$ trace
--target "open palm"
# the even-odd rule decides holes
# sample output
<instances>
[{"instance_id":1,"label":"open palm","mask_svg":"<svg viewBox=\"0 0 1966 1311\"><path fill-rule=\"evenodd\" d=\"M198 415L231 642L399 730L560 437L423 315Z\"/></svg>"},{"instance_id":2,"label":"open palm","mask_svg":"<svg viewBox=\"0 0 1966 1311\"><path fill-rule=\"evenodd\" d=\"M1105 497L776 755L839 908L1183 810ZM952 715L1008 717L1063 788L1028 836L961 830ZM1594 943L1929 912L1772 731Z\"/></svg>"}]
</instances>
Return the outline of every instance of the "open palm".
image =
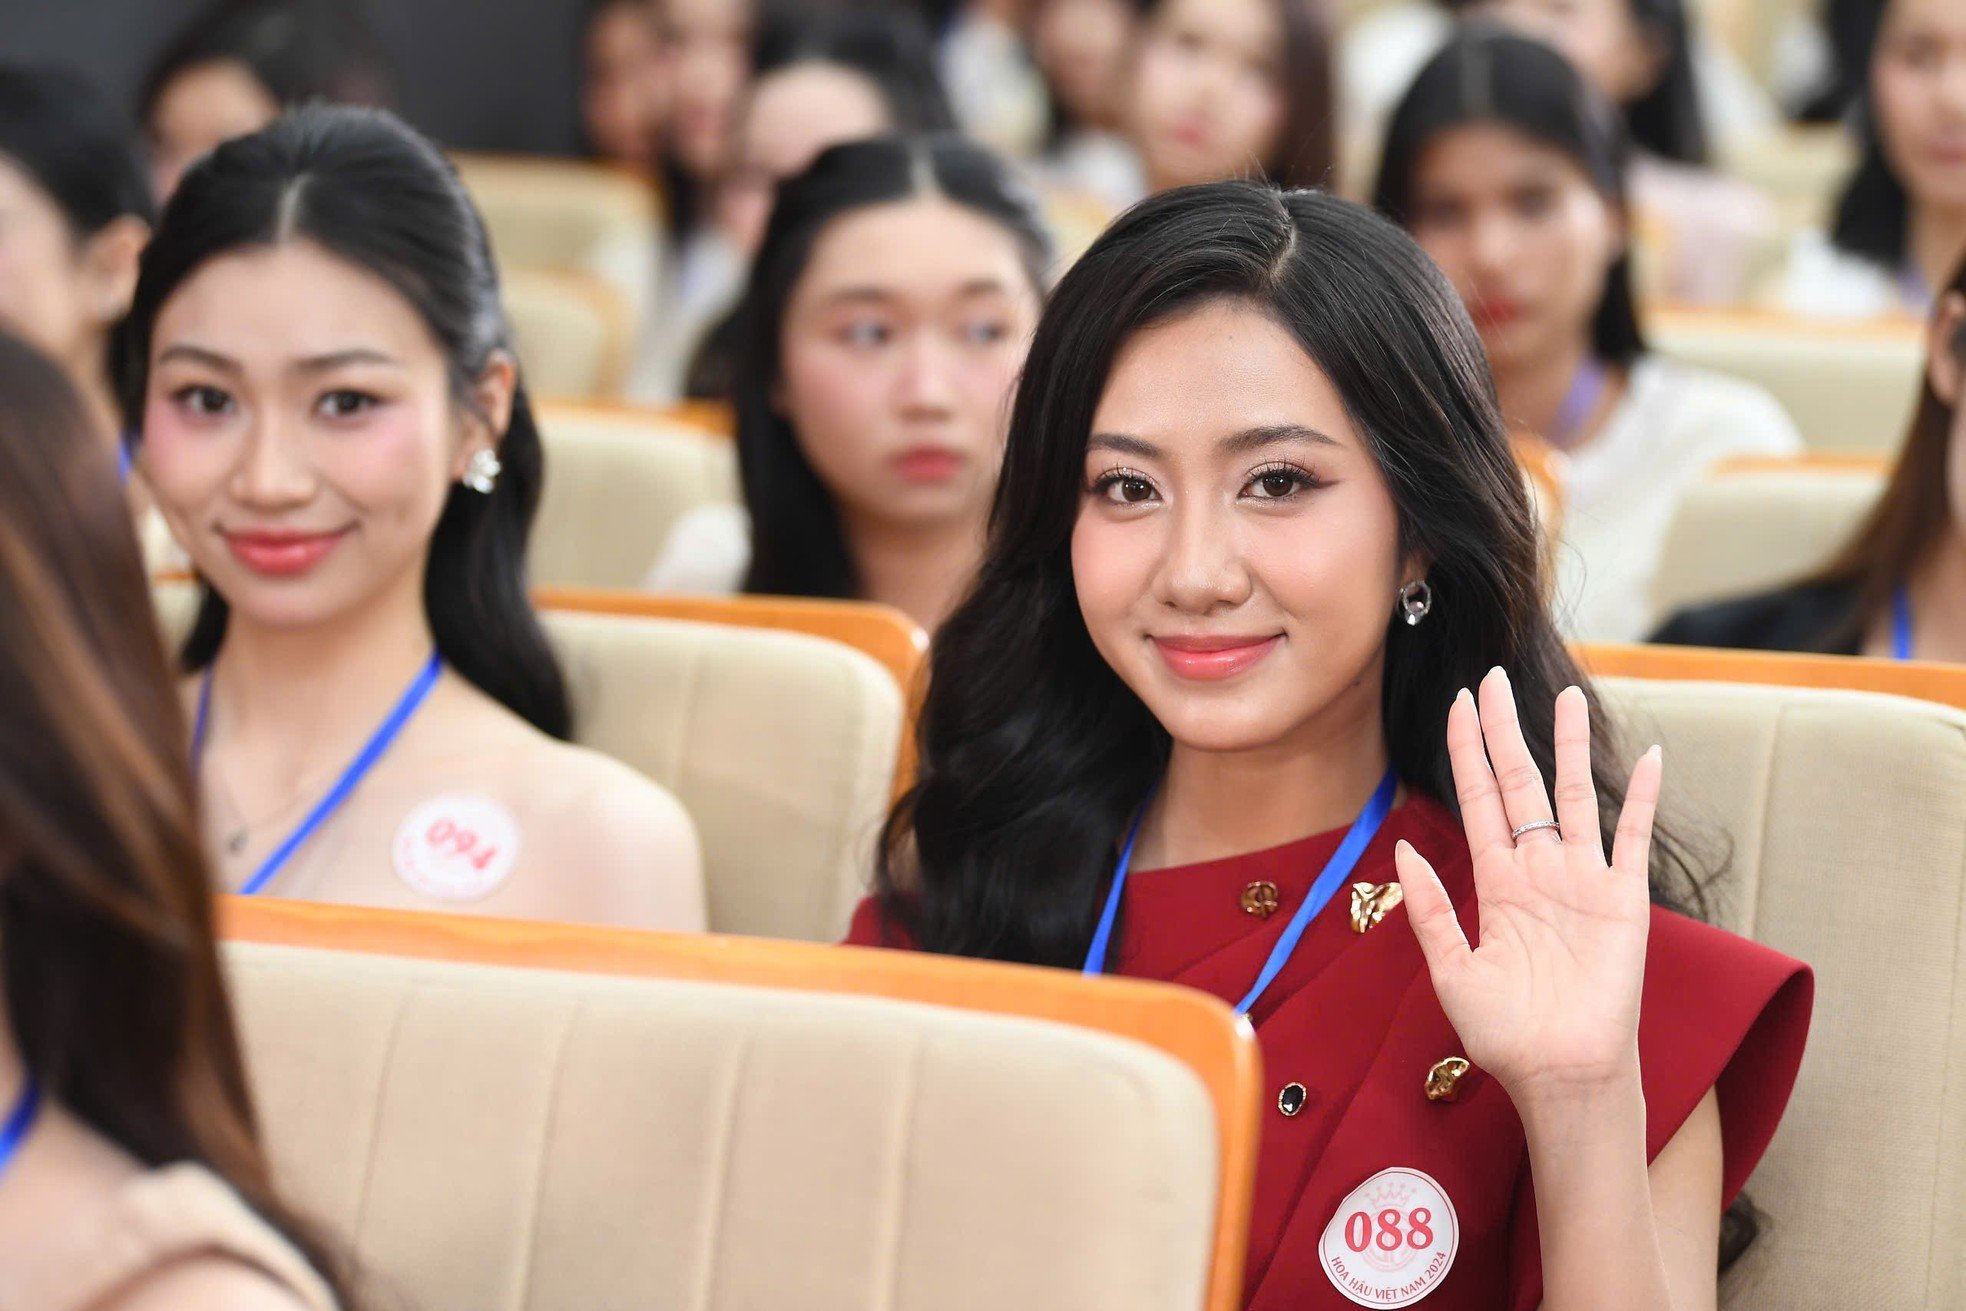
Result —
<instances>
[{"instance_id":1,"label":"open palm","mask_svg":"<svg viewBox=\"0 0 1966 1311\"><path fill-rule=\"evenodd\" d=\"M1611 1079L1636 1066L1636 1037L1649 918L1649 849L1663 766L1656 746L1639 759L1632 775L1609 863L1605 859L1590 757L1589 709L1583 693L1573 686L1558 696L1555 709L1555 827L1538 827L1513 839L1515 829L1553 819L1550 795L1525 742L1508 680L1498 668L1481 683L1479 701L1464 690L1448 714L1447 742L1472 861L1478 910L1479 945L1471 950L1451 903L1429 863L1404 842L1395 855L1409 920L1425 955L1436 994L1470 1061L1493 1076L1518 1100L1547 1086L1586 1085Z\"/></svg>"}]
</instances>

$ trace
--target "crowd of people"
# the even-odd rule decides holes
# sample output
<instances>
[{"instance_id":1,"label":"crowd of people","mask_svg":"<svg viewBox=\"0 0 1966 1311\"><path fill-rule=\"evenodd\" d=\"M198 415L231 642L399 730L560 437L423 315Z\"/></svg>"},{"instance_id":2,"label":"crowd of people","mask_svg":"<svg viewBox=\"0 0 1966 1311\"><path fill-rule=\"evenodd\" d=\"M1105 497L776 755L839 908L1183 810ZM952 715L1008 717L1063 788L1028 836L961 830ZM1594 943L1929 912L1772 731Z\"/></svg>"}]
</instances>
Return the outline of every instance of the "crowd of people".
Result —
<instances>
[{"instance_id":1,"label":"crowd of people","mask_svg":"<svg viewBox=\"0 0 1966 1311\"><path fill-rule=\"evenodd\" d=\"M1463 1307L1712 1307L1716 1275L1756 1240L1745 1184L1776 1130L1802 1060L1814 987L1808 965L1704 923L1717 856L1659 811L1664 755L1629 757L1567 643L1634 641L1966 662L1966 10L1954 0L1839 1L1788 34L1775 79L1751 77L1681 0L960 0L881 4L597 0L581 26L580 111L590 153L644 180L666 217L628 389L639 403L708 398L730 406L740 495L683 516L646 569L645 590L871 600L903 612L931 637L916 777L890 813L846 942L1176 981L1247 1014L1270 1068L1303 1071L1296 1107L1264 1122L1244 1298L1258 1309L1343 1304L1318 1260L1319 1231L1388 1153L1418 1159L1462 1226L1444 1302ZM393 115L382 48L339 4L222 0L165 48L125 116L76 73L0 62L0 1253L0 1306L70 1311L362 1306L343 1248L284 1201L260 1145L213 934L213 892L689 932L707 928L706 855L684 804L628 766L581 745L567 679L528 594L527 543L552 468L482 215L441 148ZM1656 351L1650 312L1687 303L1925 323L1921 401L1874 509L1829 562L1776 590L1656 616L1652 588L1680 501L1724 460L1799 455L1808 423L1758 386ZM1857 162L1818 230L1782 231L1773 202L1726 164L1789 117L1841 125ZM1392 1082L1447 1051L1501 1090L1446 1136L1376 1112ZM172 571L195 579L195 611L167 655L149 583ZM1555 510L1524 475L1525 457L1554 473Z\"/></svg>"}]
</instances>

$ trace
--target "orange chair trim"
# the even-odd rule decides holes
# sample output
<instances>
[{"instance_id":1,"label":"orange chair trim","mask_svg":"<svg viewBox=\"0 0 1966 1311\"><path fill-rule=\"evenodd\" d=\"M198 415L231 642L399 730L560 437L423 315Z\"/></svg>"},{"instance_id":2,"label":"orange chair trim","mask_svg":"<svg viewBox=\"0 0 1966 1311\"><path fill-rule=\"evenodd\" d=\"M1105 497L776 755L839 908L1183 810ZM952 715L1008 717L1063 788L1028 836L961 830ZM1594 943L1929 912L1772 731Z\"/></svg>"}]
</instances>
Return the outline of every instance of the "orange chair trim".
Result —
<instances>
[{"instance_id":1,"label":"orange chair trim","mask_svg":"<svg viewBox=\"0 0 1966 1311\"><path fill-rule=\"evenodd\" d=\"M1872 692L1908 697L1966 710L1966 666L1932 662L1902 662L1870 658L1661 646L1583 645L1573 648L1578 660L1591 675L1674 681L1700 681Z\"/></svg>"},{"instance_id":2,"label":"orange chair trim","mask_svg":"<svg viewBox=\"0 0 1966 1311\"><path fill-rule=\"evenodd\" d=\"M227 896L219 900L220 931L226 940L475 964L706 982L888 998L1060 1022L1129 1038L1170 1054L1194 1071L1207 1089L1214 1108L1220 1152L1217 1224L1209 1279L1208 1311L1235 1311L1240 1302L1260 1124L1261 1062L1252 1028L1219 1000L1186 987L1138 980L1084 977L1073 972L904 952L712 935L684 935Z\"/></svg>"},{"instance_id":3,"label":"orange chair trim","mask_svg":"<svg viewBox=\"0 0 1966 1311\"><path fill-rule=\"evenodd\" d=\"M714 401L684 401L668 406L651 406L628 401L603 398L554 398L540 402L540 418L543 425L555 414L610 421L643 422L669 429L682 427L708 438L726 441L734 434L734 415L728 405Z\"/></svg>"},{"instance_id":4,"label":"orange chair trim","mask_svg":"<svg viewBox=\"0 0 1966 1311\"><path fill-rule=\"evenodd\" d=\"M1847 475L1851 474L1887 476L1893 466L1893 458L1882 455L1820 453L1806 453L1792 456L1740 455L1726 458L1716 463L1706 476L1710 478L1769 473L1793 473Z\"/></svg>"},{"instance_id":5,"label":"orange chair trim","mask_svg":"<svg viewBox=\"0 0 1966 1311\"><path fill-rule=\"evenodd\" d=\"M533 596L540 609L691 621L804 633L849 645L879 662L895 680L904 698L904 719L896 770L896 797L913 783L916 765L916 729L926 682L927 634L907 616L894 608L866 602L782 597L676 595L597 589L541 588Z\"/></svg>"},{"instance_id":6,"label":"orange chair trim","mask_svg":"<svg viewBox=\"0 0 1966 1311\"><path fill-rule=\"evenodd\" d=\"M1646 315L1645 326L1649 332L1708 332L1749 336L1784 336L1830 340L1860 340L1915 343L1923 339L1924 321L1910 314L1889 314L1857 319L1815 318L1774 310L1750 308L1698 308L1668 305Z\"/></svg>"}]
</instances>

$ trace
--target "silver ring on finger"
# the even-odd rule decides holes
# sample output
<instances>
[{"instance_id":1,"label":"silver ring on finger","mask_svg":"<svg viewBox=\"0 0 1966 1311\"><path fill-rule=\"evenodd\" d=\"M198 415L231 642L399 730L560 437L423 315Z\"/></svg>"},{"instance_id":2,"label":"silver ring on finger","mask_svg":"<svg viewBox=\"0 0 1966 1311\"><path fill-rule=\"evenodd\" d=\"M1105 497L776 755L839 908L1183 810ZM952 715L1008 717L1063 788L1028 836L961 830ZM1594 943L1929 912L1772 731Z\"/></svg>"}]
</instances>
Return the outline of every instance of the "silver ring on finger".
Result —
<instances>
[{"instance_id":1,"label":"silver ring on finger","mask_svg":"<svg viewBox=\"0 0 1966 1311\"><path fill-rule=\"evenodd\" d=\"M1543 819L1520 825L1513 829L1511 835L1512 841L1518 841L1525 835L1534 831L1546 829L1559 830L1556 836L1558 841L1562 840L1560 830L1560 822L1554 819Z\"/></svg>"}]
</instances>

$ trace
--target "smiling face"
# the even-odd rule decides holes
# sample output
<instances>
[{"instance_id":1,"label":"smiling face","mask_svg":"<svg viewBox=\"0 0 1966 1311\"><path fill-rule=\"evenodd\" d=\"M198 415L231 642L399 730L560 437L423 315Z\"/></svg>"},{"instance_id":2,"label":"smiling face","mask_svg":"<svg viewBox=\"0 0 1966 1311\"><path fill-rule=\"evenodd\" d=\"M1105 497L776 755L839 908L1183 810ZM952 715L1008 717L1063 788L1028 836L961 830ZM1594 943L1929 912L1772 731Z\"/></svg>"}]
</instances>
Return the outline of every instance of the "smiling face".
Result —
<instances>
[{"instance_id":1,"label":"smiling face","mask_svg":"<svg viewBox=\"0 0 1966 1311\"><path fill-rule=\"evenodd\" d=\"M1284 124L1286 108L1280 50L1285 35L1276 0L1163 0L1142 33L1129 100L1130 129L1154 190L1256 175L1269 165Z\"/></svg>"},{"instance_id":2,"label":"smiling face","mask_svg":"<svg viewBox=\"0 0 1966 1311\"><path fill-rule=\"evenodd\" d=\"M1966 209L1966 9L1955 0L1891 0L1883 19L1871 71L1871 85L1880 137L1890 164L1915 203L1955 211Z\"/></svg>"},{"instance_id":3,"label":"smiling face","mask_svg":"<svg viewBox=\"0 0 1966 1311\"><path fill-rule=\"evenodd\" d=\"M858 209L834 221L820 237L786 307L781 334L781 371L773 405L790 423L801 451L846 515L883 523L919 525L970 520L985 512L995 484L1007 423L1008 400L1036 321L1039 301L1013 238L1003 227L960 205L938 198L921 198Z\"/></svg>"},{"instance_id":4,"label":"smiling face","mask_svg":"<svg viewBox=\"0 0 1966 1311\"><path fill-rule=\"evenodd\" d=\"M1332 384L1287 329L1254 307L1224 300L1140 331L1122 346L1097 407L1085 457L1085 489L1071 544L1073 576L1082 617L1099 653L1179 744L1198 750L1235 753L1314 739L1340 719L1377 718L1385 647L1398 587L1424 572L1400 551L1397 510L1389 486Z\"/></svg>"},{"instance_id":5,"label":"smiling face","mask_svg":"<svg viewBox=\"0 0 1966 1311\"><path fill-rule=\"evenodd\" d=\"M1453 129L1437 136L1422 153L1414 170L1409 220L1412 235L1452 281L1476 323L1492 363L1499 369L1570 350L1587 337L1609 273L1624 248L1623 221L1569 155L1504 126L1483 124Z\"/></svg>"},{"instance_id":6,"label":"smiling face","mask_svg":"<svg viewBox=\"0 0 1966 1311\"><path fill-rule=\"evenodd\" d=\"M419 594L431 539L447 497L473 453L502 431L510 395L510 366L501 360L480 388L490 421L470 417L456 402L442 348L412 305L384 280L305 240L220 254L192 273L162 305L152 335L140 460L161 511L198 569L241 618L275 628L328 624L387 595Z\"/></svg>"}]
</instances>

